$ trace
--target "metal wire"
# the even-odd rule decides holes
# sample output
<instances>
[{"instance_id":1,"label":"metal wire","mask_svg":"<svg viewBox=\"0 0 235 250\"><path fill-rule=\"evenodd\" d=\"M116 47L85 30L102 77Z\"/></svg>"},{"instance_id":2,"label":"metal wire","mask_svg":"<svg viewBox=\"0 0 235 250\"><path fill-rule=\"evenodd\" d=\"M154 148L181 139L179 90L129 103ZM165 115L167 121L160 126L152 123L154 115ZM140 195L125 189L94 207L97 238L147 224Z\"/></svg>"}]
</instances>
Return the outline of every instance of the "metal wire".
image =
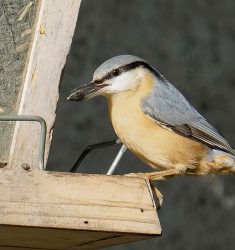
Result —
<instances>
[{"instance_id":1,"label":"metal wire","mask_svg":"<svg viewBox=\"0 0 235 250\"><path fill-rule=\"evenodd\" d=\"M91 145L90 145L86 148L85 149L78 158L77 160L71 169L70 172L76 172L76 171L79 167L88 154L92 151L99 148L105 148L118 145L122 143L121 142L118 138L117 140L115 140L99 143Z\"/></svg>"},{"instance_id":2,"label":"metal wire","mask_svg":"<svg viewBox=\"0 0 235 250\"><path fill-rule=\"evenodd\" d=\"M39 145L38 160L39 169L41 170L45 170L44 160L45 150L45 146L46 138L47 128L45 120L41 117L40 116L24 115L0 115L0 121L28 121L39 122L41 127L41 129Z\"/></svg>"},{"instance_id":3,"label":"metal wire","mask_svg":"<svg viewBox=\"0 0 235 250\"><path fill-rule=\"evenodd\" d=\"M123 155L125 152L127 148L124 144L123 144L114 160L109 169L106 175L112 175L116 169L118 164L123 156Z\"/></svg>"}]
</instances>

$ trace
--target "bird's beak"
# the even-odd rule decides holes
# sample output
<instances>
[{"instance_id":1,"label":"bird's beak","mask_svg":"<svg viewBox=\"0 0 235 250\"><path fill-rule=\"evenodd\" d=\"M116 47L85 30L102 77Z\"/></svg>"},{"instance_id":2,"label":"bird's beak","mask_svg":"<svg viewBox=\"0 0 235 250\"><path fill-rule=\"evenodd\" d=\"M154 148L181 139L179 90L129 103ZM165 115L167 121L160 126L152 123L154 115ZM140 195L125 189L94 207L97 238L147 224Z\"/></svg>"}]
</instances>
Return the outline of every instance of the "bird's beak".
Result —
<instances>
[{"instance_id":1,"label":"bird's beak","mask_svg":"<svg viewBox=\"0 0 235 250\"><path fill-rule=\"evenodd\" d=\"M104 87L108 86L107 85L107 84L97 81L91 81L90 83L86 84L83 85L77 88L72 90L70 95L67 98L68 100L73 101L80 101L90 99L98 95L101 95L104 91Z\"/></svg>"}]
</instances>

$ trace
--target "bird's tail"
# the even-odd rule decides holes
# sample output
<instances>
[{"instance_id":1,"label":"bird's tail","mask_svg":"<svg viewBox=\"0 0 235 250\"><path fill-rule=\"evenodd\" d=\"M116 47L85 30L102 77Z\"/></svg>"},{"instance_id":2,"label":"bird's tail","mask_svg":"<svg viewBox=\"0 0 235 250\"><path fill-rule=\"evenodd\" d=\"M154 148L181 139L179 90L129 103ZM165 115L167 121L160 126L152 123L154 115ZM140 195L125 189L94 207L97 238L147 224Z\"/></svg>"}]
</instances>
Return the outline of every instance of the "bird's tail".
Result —
<instances>
[{"instance_id":1,"label":"bird's tail","mask_svg":"<svg viewBox=\"0 0 235 250\"><path fill-rule=\"evenodd\" d=\"M233 148L232 152L233 150L233 155L231 155L231 157L233 160L233 165L231 169L230 168L230 173L235 174L235 151Z\"/></svg>"},{"instance_id":2,"label":"bird's tail","mask_svg":"<svg viewBox=\"0 0 235 250\"><path fill-rule=\"evenodd\" d=\"M214 154L214 160L215 166L217 170L221 170L223 172L228 173L235 174L235 152L233 149L234 153L234 154L225 153L221 151L217 151L217 150L213 152Z\"/></svg>"},{"instance_id":3,"label":"bird's tail","mask_svg":"<svg viewBox=\"0 0 235 250\"><path fill-rule=\"evenodd\" d=\"M232 154L235 158L235 149L232 149Z\"/></svg>"}]
</instances>

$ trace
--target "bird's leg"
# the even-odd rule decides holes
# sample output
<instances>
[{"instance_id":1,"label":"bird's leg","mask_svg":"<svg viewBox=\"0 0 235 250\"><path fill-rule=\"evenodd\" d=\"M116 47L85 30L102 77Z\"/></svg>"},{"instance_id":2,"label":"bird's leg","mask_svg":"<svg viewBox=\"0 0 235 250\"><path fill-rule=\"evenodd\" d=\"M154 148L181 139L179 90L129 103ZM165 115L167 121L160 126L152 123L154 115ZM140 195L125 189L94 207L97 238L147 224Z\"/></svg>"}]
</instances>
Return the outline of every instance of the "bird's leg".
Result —
<instances>
[{"instance_id":1,"label":"bird's leg","mask_svg":"<svg viewBox=\"0 0 235 250\"><path fill-rule=\"evenodd\" d=\"M135 173L127 174L126 176L134 177L138 177L146 179L151 181L156 180L164 180L165 178L174 177L172 176L183 174L176 169L172 168L171 169L160 171L153 172L147 173Z\"/></svg>"},{"instance_id":2,"label":"bird's leg","mask_svg":"<svg viewBox=\"0 0 235 250\"><path fill-rule=\"evenodd\" d=\"M77 169L77 167L78 169L82 162L88 154L92 151L96 149L103 148L105 148L122 144L122 142L118 139L116 140L108 141L91 145L90 145L84 149L84 150L78 158L73 166L70 171L71 172L76 172Z\"/></svg>"},{"instance_id":3,"label":"bird's leg","mask_svg":"<svg viewBox=\"0 0 235 250\"><path fill-rule=\"evenodd\" d=\"M172 177L180 173L175 169L172 168L172 169L162 171L158 171L149 173L147 173L147 177L150 181L157 180L161 180L167 178Z\"/></svg>"}]
</instances>

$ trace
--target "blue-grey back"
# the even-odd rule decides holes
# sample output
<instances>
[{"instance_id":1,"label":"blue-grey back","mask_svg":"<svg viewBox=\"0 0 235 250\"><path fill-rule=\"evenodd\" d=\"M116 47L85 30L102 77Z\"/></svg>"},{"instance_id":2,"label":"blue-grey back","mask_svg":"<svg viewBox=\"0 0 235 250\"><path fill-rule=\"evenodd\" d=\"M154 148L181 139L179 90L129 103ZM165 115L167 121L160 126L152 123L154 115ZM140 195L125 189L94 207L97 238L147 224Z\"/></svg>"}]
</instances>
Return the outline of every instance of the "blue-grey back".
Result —
<instances>
[{"instance_id":1,"label":"blue-grey back","mask_svg":"<svg viewBox=\"0 0 235 250\"><path fill-rule=\"evenodd\" d=\"M218 148L234 155L234 151L224 137L209 123L206 120L186 99L171 83L164 78L158 79L156 74L155 81L153 91L149 95L143 99L141 104L143 112L147 115L154 119L158 123L168 127L176 132L180 133L184 136L191 137L204 143L213 148Z\"/></svg>"}]
</instances>

